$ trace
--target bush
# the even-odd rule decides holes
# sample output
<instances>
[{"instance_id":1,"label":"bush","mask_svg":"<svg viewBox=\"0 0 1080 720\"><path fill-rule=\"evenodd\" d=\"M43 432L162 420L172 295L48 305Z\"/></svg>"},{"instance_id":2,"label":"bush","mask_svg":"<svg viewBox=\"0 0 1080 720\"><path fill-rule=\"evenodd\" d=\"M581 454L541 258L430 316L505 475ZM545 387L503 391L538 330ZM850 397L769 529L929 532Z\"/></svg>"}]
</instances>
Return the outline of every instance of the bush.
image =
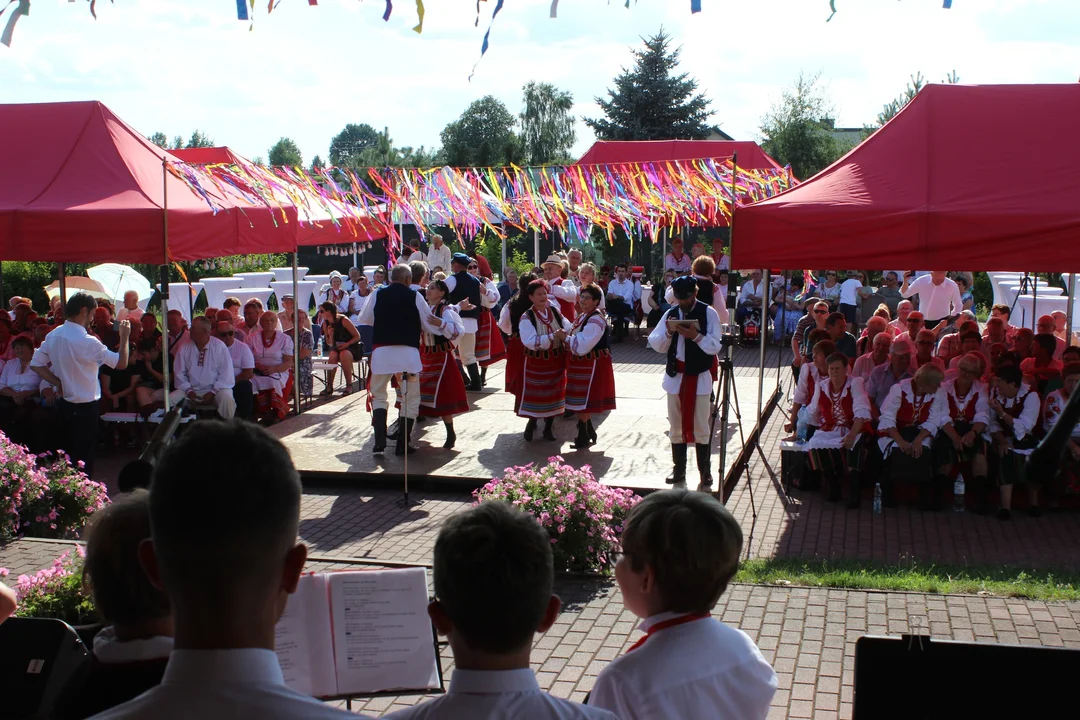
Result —
<instances>
[{"instance_id":1,"label":"bush","mask_svg":"<svg viewBox=\"0 0 1080 720\"><path fill-rule=\"evenodd\" d=\"M473 494L477 502L504 501L534 516L549 533L553 547L555 570L560 571L585 571L606 572L613 567L624 520L631 507L641 499L631 491L604 486L597 481L588 464L579 469L565 464L562 457L556 456L549 459L547 466L538 469L533 465L506 468L504 478L493 480Z\"/></svg>"},{"instance_id":2,"label":"bush","mask_svg":"<svg viewBox=\"0 0 1080 720\"><path fill-rule=\"evenodd\" d=\"M108 503L107 488L102 484L91 480L79 469L73 467L65 453L36 456L24 447L13 443L0 431L0 538L24 535L33 537L56 538L76 538L92 514Z\"/></svg>"},{"instance_id":3,"label":"bush","mask_svg":"<svg viewBox=\"0 0 1080 720\"><path fill-rule=\"evenodd\" d=\"M21 617L54 618L62 620L72 625L84 625L96 622L96 612L92 597L84 585L82 575L83 560L86 552L82 546L77 546L76 552L68 551L55 560L52 567L38 571L34 576L20 575L14 587L18 603L16 615ZM5 577L10 573L4 568L0 568L0 577Z\"/></svg>"},{"instance_id":4,"label":"bush","mask_svg":"<svg viewBox=\"0 0 1080 720\"><path fill-rule=\"evenodd\" d=\"M48 308L48 298L43 289L57 278L57 267L55 263L38 262L4 261L2 265L3 283L3 297L1 298L4 309L7 309L8 298L17 295L29 298L32 302L33 307L42 315Z\"/></svg>"}]
</instances>

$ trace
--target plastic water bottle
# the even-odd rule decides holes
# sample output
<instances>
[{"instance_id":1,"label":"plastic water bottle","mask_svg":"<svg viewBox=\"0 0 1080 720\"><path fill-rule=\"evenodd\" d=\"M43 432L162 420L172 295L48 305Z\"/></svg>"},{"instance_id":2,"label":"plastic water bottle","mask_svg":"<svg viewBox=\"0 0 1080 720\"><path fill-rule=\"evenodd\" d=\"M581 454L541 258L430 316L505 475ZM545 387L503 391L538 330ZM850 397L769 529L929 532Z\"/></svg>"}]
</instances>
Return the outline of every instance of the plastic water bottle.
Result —
<instances>
[{"instance_id":1,"label":"plastic water bottle","mask_svg":"<svg viewBox=\"0 0 1080 720\"><path fill-rule=\"evenodd\" d=\"M808 420L809 414L805 407L801 408L797 416L797 433L796 440L799 445L807 443L809 432L809 424Z\"/></svg>"},{"instance_id":2,"label":"plastic water bottle","mask_svg":"<svg viewBox=\"0 0 1080 720\"><path fill-rule=\"evenodd\" d=\"M958 474L954 484L954 512L959 513L965 513L965 483L962 474Z\"/></svg>"},{"instance_id":3,"label":"plastic water bottle","mask_svg":"<svg viewBox=\"0 0 1080 720\"><path fill-rule=\"evenodd\" d=\"M876 482L875 485L873 497L873 514L882 514L882 490L880 482Z\"/></svg>"},{"instance_id":4,"label":"plastic water bottle","mask_svg":"<svg viewBox=\"0 0 1080 720\"><path fill-rule=\"evenodd\" d=\"M323 338L320 336L319 340L318 349L318 357L325 357L324 344Z\"/></svg>"}]
</instances>

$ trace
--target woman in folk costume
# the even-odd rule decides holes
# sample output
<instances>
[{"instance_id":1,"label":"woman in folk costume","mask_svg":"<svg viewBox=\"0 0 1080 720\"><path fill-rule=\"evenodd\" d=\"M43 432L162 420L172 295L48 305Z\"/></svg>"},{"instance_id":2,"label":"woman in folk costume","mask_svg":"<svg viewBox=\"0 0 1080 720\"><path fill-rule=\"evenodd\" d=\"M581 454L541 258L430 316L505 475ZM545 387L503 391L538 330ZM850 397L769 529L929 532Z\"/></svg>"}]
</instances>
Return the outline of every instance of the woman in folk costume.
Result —
<instances>
[{"instance_id":1,"label":"woman in folk costume","mask_svg":"<svg viewBox=\"0 0 1080 720\"><path fill-rule=\"evenodd\" d=\"M253 353L255 365L255 374L251 381L255 394L255 417L266 417L271 424L284 419L288 411L288 403L294 380L292 375L294 347L292 339L288 334L278 330L279 320L276 313L269 311L262 313L258 324L262 331L250 334L246 339Z\"/></svg>"},{"instance_id":2,"label":"woman in folk costume","mask_svg":"<svg viewBox=\"0 0 1080 720\"><path fill-rule=\"evenodd\" d=\"M974 482L973 486L980 498L979 508L982 509L987 484L988 470L984 432L990 423L989 392L986 384L980 381L984 369L980 352L971 352L960 357L956 377L945 382L943 386L948 403L948 417L940 429L933 443L934 463L938 473L935 483L939 488L946 488L954 472L964 474Z\"/></svg>"},{"instance_id":3,"label":"woman in folk costume","mask_svg":"<svg viewBox=\"0 0 1080 720\"><path fill-rule=\"evenodd\" d=\"M340 273L336 271L331 271L329 278L329 283L322 295L322 302L331 302L335 305L340 315L348 315L350 302L350 293L343 288L343 279Z\"/></svg>"},{"instance_id":4,"label":"woman in folk costume","mask_svg":"<svg viewBox=\"0 0 1080 720\"><path fill-rule=\"evenodd\" d=\"M498 290L492 279L490 268L486 262L481 267L477 258L481 284L481 311L477 320L478 327L476 335L476 358L480 368L480 383L482 388L486 383L486 373L489 366L505 358L507 353L492 310L498 303L500 298ZM470 272L474 272L472 268L470 263Z\"/></svg>"},{"instance_id":5,"label":"woman in folk costume","mask_svg":"<svg viewBox=\"0 0 1080 720\"><path fill-rule=\"evenodd\" d=\"M570 353L567 366L566 409L578 413L578 434L573 446L577 449L585 449L598 439L592 423L591 415L616 409L615 388L611 356L608 343L608 325L599 307L603 294L598 285L590 283L581 287L579 295L580 314L574 321L567 342L567 347Z\"/></svg>"},{"instance_id":6,"label":"woman in folk costume","mask_svg":"<svg viewBox=\"0 0 1080 720\"><path fill-rule=\"evenodd\" d=\"M449 449L454 447L456 438L453 422L453 415L467 412L469 408L465 386L454 357L454 347L452 341L465 331L456 309L446 301L449 291L444 280L435 280L426 288L426 299L433 315L443 320L445 325L438 335L425 329L420 349L423 367L419 378L421 398L419 412L421 416L442 418L445 427L446 439L443 447Z\"/></svg>"},{"instance_id":7,"label":"woman in folk costume","mask_svg":"<svg viewBox=\"0 0 1080 720\"><path fill-rule=\"evenodd\" d=\"M934 437L948 417L948 401L941 386L945 374L936 365L928 364L918 369L913 378L901 380L891 388L882 407L879 422L879 445L888 467L883 484L885 505L896 507L892 490L895 478L904 473L919 485L921 509L930 509L935 501L932 484L931 457L929 451Z\"/></svg>"},{"instance_id":8,"label":"woman in folk costume","mask_svg":"<svg viewBox=\"0 0 1080 720\"><path fill-rule=\"evenodd\" d=\"M1065 365L1062 371L1064 387L1053 391L1048 394L1044 403L1043 418L1043 427L1048 433L1055 426L1069 399L1080 385L1080 363L1073 362ZM1080 424L1076 424L1073 429L1060 463L1059 474L1060 485L1068 494L1080 494Z\"/></svg>"},{"instance_id":9,"label":"woman in folk costume","mask_svg":"<svg viewBox=\"0 0 1080 720\"><path fill-rule=\"evenodd\" d=\"M542 280L534 280L529 284L526 294L532 306L519 319L519 332L524 351L521 392L516 409L518 416L529 418L523 437L531 442L539 417L545 420L543 436L546 440L556 440L552 429L554 418L564 412L566 389L566 339L571 328L570 324L548 300L548 284Z\"/></svg>"},{"instance_id":10,"label":"woman in folk costume","mask_svg":"<svg viewBox=\"0 0 1080 720\"><path fill-rule=\"evenodd\" d=\"M871 416L870 403L865 391L862 377L848 376L848 358L843 353L833 352L827 356L827 377L815 385L814 394L809 406L810 424L818 428L807 444L813 468L823 475L827 491L826 500L833 501L841 499L843 486L847 488L847 508L858 508L860 501L859 474L863 468L867 452L866 431L870 428Z\"/></svg>"},{"instance_id":11,"label":"woman in folk costume","mask_svg":"<svg viewBox=\"0 0 1080 720\"><path fill-rule=\"evenodd\" d=\"M1013 486L1018 483L1026 483L1029 488L1029 514L1035 518L1042 513L1038 505L1038 487L1044 479L1040 477L1025 477L1024 469L1029 456L1038 444L1036 433L1040 419L1041 403L1038 393L1022 380L1022 374L1018 366L1009 365L1000 367L995 371L988 404L991 414L988 430L1000 461L998 479L1001 503L997 518L1004 521L1011 519L1011 502Z\"/></svg>"},{"instance_id":12,"label":"woman in folk costume","mask_svg":"<svg viewBox=\"0 0 1080 720\"><path fill-rule=\"evenodd\" d=\"M524 273L519 279L519 287L509 302L504 305L498 323L500 330L510 338L507 347L507 360L504 372L504 390L516 397L515 408L520 400L524 359L524 348L521 342L519 331L519 322L521 317L531 306L527 292L528 285L538 278L535 273Z\"/></svg>"},{"instance_id":13,"label":"woman in folk costume","mask_svg":"<svg viewBox=\"0 0 1080 720\"><path fill-rule=\"evenodd\" d=\"M557 255L552 254L542 264L544 278L548 283L550 300L557 301L559 311L561 316L572 322L576 316L576 305L578 297L578 288L574 283L566 279L569 271L568 262Z\"/></svg>"},{"instance_id":14,"label":"woman in folk costume","mask_svg":"<svg viewBox=\"0 0 1080 720\"><path fill-rule=\"evenodd\" d=\"M793 394L793 403L785 430L789 432L795 431L798 424L798 416L804 407L809 407L815 394L817 386L825 382L828 377L828 367L827 358L836 352L836 345L830 340L819 340L812 347L811 356L813 362L803 363L800 367L799 379Z\"/></svg>"}]
</instances>

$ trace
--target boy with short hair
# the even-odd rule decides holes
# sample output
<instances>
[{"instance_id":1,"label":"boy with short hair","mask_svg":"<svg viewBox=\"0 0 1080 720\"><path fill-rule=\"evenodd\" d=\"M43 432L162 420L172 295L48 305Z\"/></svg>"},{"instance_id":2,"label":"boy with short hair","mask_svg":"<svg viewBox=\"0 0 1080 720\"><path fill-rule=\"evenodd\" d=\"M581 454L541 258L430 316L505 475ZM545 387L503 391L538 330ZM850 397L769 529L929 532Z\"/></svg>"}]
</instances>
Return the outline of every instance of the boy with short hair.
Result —
<instances>
[{"instance_id":1,"label":"boy with short hair","mask_svg":"<svg viewBox=\"0 0 1080 720\"><path fill-rule=\"evenodd\" d=\"M614 570L625 607L644 620L639 627L647 633L624 654L611 662L598 676L588 703L615 712L621 720L732 718L747 720L766 717L778 684L776 674L748 635L709 616L737 569L742 545L742 530L728 510L710 494L671 490L651 493L629 512L622 537L623 553Z\"/></svg>"},{"instance_id":2,"label":"boy with short hair","mask_svg":"<svg viewBox=\"0 0 1080 720\"><path fill-rule=\"evenodd\" d=\"M434 548L433 576L436 599L429 606L429 614L439 634L447 636L456 660L446 695L387 716L398 720L424 718L526 720L615 720L616 716L606 710L584 706L542 692L529 665L534 634L547 631L558 617L562 602L553 592L553 560L549 536L534 518L502 502L486 502L450 518L442 527Z\"/></svg>"}]
</instances>

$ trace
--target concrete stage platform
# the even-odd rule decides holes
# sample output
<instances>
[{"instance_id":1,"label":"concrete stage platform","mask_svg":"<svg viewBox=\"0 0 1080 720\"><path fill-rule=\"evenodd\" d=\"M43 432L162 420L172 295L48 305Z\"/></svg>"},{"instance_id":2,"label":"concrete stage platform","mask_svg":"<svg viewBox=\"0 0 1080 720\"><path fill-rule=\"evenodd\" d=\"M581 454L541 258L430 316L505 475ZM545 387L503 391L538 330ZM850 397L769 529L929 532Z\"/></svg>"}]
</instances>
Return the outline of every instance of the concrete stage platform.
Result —
<instances>
[{"instance_id":1,"label":"concrete stage platform","mask_svg":"<svg viewBox=\"0 0 1080 720\"><path fill-rule=\"evenodd\" d=\"M471 411L455 418L457 445L452 451L441 448L446 436L440 419L428 419L417 426L413 441L422 451L408 457L409 477L453 480L478 486L501 474L504 468L536 462L544 465L549 457L560 454L571 466L589 465L604 484L635 489L661 489L667 487L664 480L672 469L665 395L661 387L662 367L654 372L616 372L617 410L593 418L599 439L589 450L576 450L572 446L577 431L574 419L555 419L556 442L544 441L538 431L533 442L524 441L522 434L526 421L513 413L513 396L500 390L503 382L500 363L489 370L488 387L483 393L470 393ZM399 481L404 468L404 458L393 455L393 442L383 456L372 455L373 436L364 391L317 407L273 426L270 431L284 441L298 469L308 477L324 475L360 476L369 481L385 474L387 480ZM755 424L757 409L757 378L735 378L744 432L749 434ZM713 444L713 475L716 482L720 448L726 449L728 470L742 448L737 421L732 410L727 443L722 442L718 417ZM696 460L692 448L688 458L688 484L697 485ZM766 380L766 399L773 386ZM392 408L391 421L397 416Z\"/></svg>"}]
</instances>

